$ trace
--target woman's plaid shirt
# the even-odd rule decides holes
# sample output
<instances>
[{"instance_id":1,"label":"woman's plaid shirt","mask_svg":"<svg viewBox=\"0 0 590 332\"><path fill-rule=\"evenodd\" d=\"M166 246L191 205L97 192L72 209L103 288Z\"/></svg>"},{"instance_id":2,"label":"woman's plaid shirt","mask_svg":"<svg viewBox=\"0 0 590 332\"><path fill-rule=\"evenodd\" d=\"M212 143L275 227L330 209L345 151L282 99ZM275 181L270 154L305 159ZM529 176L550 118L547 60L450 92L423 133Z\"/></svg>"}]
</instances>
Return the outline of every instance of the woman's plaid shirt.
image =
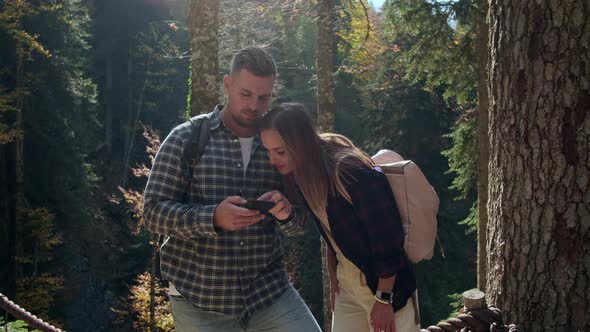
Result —
<instances>
[{"instance_id":1,"label":"woman's plaid shirt","mask_svg":"<svg viewBox=\"0 0 590 332\"><path fill-rule=\"evenodd\" d=\"M174 128L162 144L155 159L145 191L144 216L146 226L152 232L168 236L161 249L161 269L164 279L172 282L179 292L199 309L237 316L244 322L256 311L266 307L279 297L288 288L288 279L284 268L281 233L290 236L303 234L305 220L309 213L297 208L293 219L288 222L280 223L268 217L258 223L237 231L224 231L213 227L213 215L217 204L229 196L239 196L249 199L256 199L265 192L280 189L280 176L270 163L266 151L261 145L259 135L254 139L250 161L244 176L239 138L223 125L219 111L211 114L210 129L210 140L199 163L191 171L193 178L187 204L182 201L186 185L183 178L181 155L184 144L191 137L191 126L189 121Z\"/></svg>"}]
</instances>

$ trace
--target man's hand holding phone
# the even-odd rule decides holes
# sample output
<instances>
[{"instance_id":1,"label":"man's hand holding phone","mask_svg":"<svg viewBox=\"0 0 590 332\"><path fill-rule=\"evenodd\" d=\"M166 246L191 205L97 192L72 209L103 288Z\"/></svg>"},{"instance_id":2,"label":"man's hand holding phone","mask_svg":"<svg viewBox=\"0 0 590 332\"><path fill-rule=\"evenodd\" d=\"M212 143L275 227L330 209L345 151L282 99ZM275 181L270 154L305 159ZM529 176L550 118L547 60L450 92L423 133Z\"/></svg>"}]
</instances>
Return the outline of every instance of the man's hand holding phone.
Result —
<instances>
[{"instance_id":1,"label":"man's hand holding phone","mask_svg":"<svg viewBox=\"0 0 590 332\"><path fill-rule=\"evenodd\" d=\"M264 219L265 215L271 216L280 221L288 220L292 214L292 206L288 199L278 191L272 191L264 194L256 200L246 200L238 196L231 196L219 203L215 210L213 223L215 227L231 231L241 229L258 222Z\"/></svg>"},{"instance_id":2,"label":"man's hand holding phone","mask_svg":"<svg viewBox=\"0 0 590 332\"><path fill-rule=\"evenodd\" d=\"M232 231L244 228L250 225L258 222L264 218L265 215L256 210L248 209L242 207L247 201L241 197L237 196L231 196L219 203L216 208L214 214L213 223L215 227Z\"/></svg>"}]
</instances>

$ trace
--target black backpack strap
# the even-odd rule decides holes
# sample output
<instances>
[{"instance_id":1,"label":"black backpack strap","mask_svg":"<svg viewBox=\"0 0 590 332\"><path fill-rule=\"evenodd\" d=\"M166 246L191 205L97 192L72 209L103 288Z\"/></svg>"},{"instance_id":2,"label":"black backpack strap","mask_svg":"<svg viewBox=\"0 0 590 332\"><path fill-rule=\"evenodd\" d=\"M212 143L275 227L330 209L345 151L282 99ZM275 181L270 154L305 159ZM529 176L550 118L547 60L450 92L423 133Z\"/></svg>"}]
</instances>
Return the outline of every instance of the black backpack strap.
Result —
<instances>
[{"instance_id":1,"label":"black backpack strap","mask_svg":"<svg viewBox=\"0 0 590 332\"><path fill-rule=\"evenodd\" d=\"M191 125L191 135L189 141L186 142L183 148L183 175L186 185L184 193L184 201L188 201L188 196L193 178L191 171L192 167L196 165L200 160L208 143L210 135L210 114L200 116L190 119Z\"/></svg>"},{"instance_id":2,"label":"black backpack strap","mask_svg":"<svg viewBox=\"0 0 590 332\"><path fill-rule=\"evenodd\" d=\"M191 136L190 140L188 144L188 149L184 149L185 160L188 161L190 166L196 165L199 161L204 152L206 145L208 144L210 131L209 123L210 119L209 116L204 116L196 119L191 119Z\"/></svg>"}]
</instances>

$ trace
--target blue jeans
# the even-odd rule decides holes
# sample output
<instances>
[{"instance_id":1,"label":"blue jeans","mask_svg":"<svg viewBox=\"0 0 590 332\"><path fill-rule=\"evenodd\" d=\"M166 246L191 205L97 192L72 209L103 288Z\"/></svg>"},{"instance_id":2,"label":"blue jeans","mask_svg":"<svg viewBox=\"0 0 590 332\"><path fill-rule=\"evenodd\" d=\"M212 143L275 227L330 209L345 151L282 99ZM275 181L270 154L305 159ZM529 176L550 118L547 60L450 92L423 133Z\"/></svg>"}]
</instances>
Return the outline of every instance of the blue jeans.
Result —
<instances>
[{"instance_id":1,"label":"blue jeans","mask_svg":"<svg viewBox=\"0 0 590 332\"><path fill-rule=\"evenodd\" d=\"M276 300L272 305L255 313L250 319L246 328L242 327L237 316L231 316L213 312L205 311L193 306L190 302L181 296L170 296L171 307L175 325L177 332L187 332L191 331L202 332L282 332L321 332L321 330L307 306L294 288L290 285L283 295Z\"/></svg>"}]
</instances>

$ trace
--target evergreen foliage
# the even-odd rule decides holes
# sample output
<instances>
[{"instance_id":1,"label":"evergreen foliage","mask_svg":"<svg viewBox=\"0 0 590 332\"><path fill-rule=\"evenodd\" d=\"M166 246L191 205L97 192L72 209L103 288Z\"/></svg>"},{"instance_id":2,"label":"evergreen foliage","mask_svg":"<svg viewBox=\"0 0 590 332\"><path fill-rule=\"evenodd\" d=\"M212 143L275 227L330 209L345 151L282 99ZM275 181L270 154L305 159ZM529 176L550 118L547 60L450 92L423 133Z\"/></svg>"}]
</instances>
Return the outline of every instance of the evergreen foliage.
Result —
<instances>
[{"instance_id":1,"label":"evergreen foliage","mask_svg":"<svg viewBox=\"0 0 590 332\"><path fill-rule=\"evenodd\" d=\"M450 148L442 152L445 157L449 160L449 169L447 173L454 174L453 182L450 188L460 193L457 199L465 199L469 201L474 200L477 181L477 150L476 117L474 111L469 111L460 119L455 124L452 132L448 134L444 135L444 137L451 139L452 144ZM477 202L474 202L470 209L469 215L460 223L468 226L468 232L473 233L477 232L477 223L478 217L477 206Z\"/></svg>"},{"instance_id":2,"label":"evergreen foliage","mask_svg":"<svg viewBox=\"0 0 590 332\"><path fill-rule=\"evenodd\" d=\"M426 90L433 91L442 85L445 89L442 94L445 100L460 104L471 104L475 102L477 97L477 67L475 49L477 22L479 15L478 2L474 0L444 1L428 1L390 0L385 7L387 20L389 24L385 25L390 37L400 48L400 61L404 63L404 78L410 82L416 83L422 81Z\"/></svg>"},{"instance_id":3,"label":"evergreen foliage","mask_svg":"<svg viewBox=\"0 0 590 332\"><path fill-rule=\"evenodd\" d=\"M442 95L449 106L459 113L464 113L475 108L477 103L477 86L478 78L476 50L478 20L483 18L478 0L464 0L448 2L434 1L391 0L386 7L387 18L390 23L389 35L399 50L399 61L404 64L404 78L410 82L423 84L424 88L431 91L442 88ZM466 124L463 119L453 127L454 132L444 137L451 138L452 145L443 154L449 158L450 171L456 175L452 189L458 190L461 198L473 202L470 214L462 222L469 225L470 232L475 229L477 222L477 208L474 195L477 183L477 166L476 115L473 111Z\"/></svg>"}]
</instances>

